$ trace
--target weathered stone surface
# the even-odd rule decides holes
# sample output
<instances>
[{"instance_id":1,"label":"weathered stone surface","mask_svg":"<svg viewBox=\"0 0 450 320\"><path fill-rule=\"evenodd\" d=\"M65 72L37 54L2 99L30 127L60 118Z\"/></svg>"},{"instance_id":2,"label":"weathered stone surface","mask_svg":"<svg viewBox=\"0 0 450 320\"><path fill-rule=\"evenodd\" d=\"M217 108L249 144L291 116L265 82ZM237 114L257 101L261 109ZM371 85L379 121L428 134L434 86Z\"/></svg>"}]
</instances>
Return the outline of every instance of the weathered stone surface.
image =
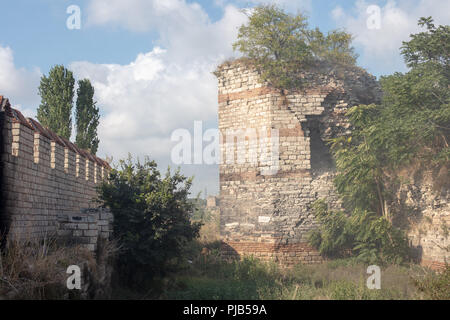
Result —
<instances>
[{"instance_id":1,"label":"weathered stone surface","mask_svg":"<svg viewBox=\"0 0 450 320\"><path fill-rule=\"evenodd\" d=\"M434 269L441 269L445 268L445 264L450 262L450 184L448 167L441 167L441 172L436 172L430 169L416 169L412 168L406 169L399 173L399 177L400 182L396 189L397 191L396 196L389 207L397 212L404 214L395 218L394 223L407 231L411 246L416 257L423 265L428 266Z\"/></svg>"},{"instance_id":2,"label":"weathered stone surface","mask_svg":"<svg viewBox=\"0 0 450 320\"><path fill-rule=\"evenodd\" d=\"M326 198L332 207L339 208L340 205L333 186L334 165L324 140L328 138L346 134L350 126L344 115L347 109L357 104L375 102L380 99L380 88L374 77L357 68L350 70L343 75L305 73L306 87L296 92L279 91L260 81L258 73L253 69L240 62L220 65L217 71L219 87L219 128L223 137L221 150L224 161L220 166L220 195L219 199L221 234L229 254L233 250L240 255L247 254L274 258L282 264L292 265L295 261L310 263L321 261L320 257L312 259L309 255L297 254L300 249L317 256L311 248L305 244L309 231L317 226L310 209L312 202L320 198ZM278 151L276 165L270 160L269 149L277 144L270 138L278 132ZM229 139L227 135L229 131L244 132L244 138ZM243 152L245 161L236 161ZM267 142L267 150L261 147L262 142ZM257 162L249 155L258 154ZM233 154L235 161L226 161ZM269 161L264 161L264 153ZM278 252L291 253L285 255ZM361 87L365 92L361 94Z\"/></svg>"},{"instance_id":3,"label":"weathered stone surface","mask_svg":"<svg viewBox=\"0 0 450 320\"><path fill-rule=\"evenodd\" d=\"M9 237L23 238L30 240L54 235L78 237L76 230L86 230L83 241L88 244L96 244L92 239L100 226L105 226L104 233L109 233L112 216L107 210L95 209L97 205L94 200L97 196L95 187L107 174L110 168L106 162L80 149L75 145L44 128L36 120L24 118L19 111L11 108L8 100L0 96L0 232L1 236L7 233ZM83 210L86 208L94 208L91 210Z\"/></svg>"},{"instance_id":4,"label":"weathered stone surface","mask_svg":"<svg viewBox=\"0 0 450 320\"><path fill-rule=\"evenodd\" d=\"M380 103L381 89L375 78L359 68L335 71L330 66L322 65L316 72L304 72L305 87L296 91L277 90L259 81L259 74L252 68L239 60L219 66L217 72L219 90L219 128L223 137L221 143L222 163L220 167L220 192L219 201L221 234L224 242L223 251L226 257L252 255L266 259L274 259L284 265L291 265L295 262L314 263L322 260L308 257L315 251L305 244L308 233L317 226L310 208L312 202L318 199L326 199L331 208L340 209L341 205L333 184L335 173L334 162L324 141L350 133L351 127L344 113L353 106L361 104ZM450 175L448 168L444 167L438 174L422 169L422 175L406 173L406 177L411 176L412 182L400 184L395 198L390 207L398 212L409 213L406 217L402 217L400 226L407 231L412 247L416 249L418 259L422 264L441 269L450 259L450 195L448 183ZM259 159L275 144L270 138L275 135L273 128L278 132L277 168L273 172L274 162ZM261 142L268 142L267 149L261 149ZM236 132L235 137L228 138L227 132Z\"/></svg>"}]
</instances>

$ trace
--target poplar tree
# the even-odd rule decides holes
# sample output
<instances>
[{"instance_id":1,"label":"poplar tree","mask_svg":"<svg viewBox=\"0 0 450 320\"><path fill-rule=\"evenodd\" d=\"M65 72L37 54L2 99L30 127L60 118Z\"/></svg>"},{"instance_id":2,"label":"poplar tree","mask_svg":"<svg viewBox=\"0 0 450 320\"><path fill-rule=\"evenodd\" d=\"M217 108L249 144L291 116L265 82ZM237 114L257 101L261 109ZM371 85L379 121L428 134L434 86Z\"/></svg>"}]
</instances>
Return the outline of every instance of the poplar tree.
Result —
<instances>
[{"instance_id":1,"label":"poplar tree","mask_svg":"<svg viewBox=\"0 0 450 320\"><path fill-rule=\"evenodd\" d=\"M37 118L41 124L50 129L58 135L67 139L70 139L72 127L72 114L75 79L74 81L73 73L62 65L55 65L50 71L48 76L42 76L39 88L39 94L41 97L41 103L37 111Z\"/></svg>"},{"instance_id":2,"label":"poplar tree","mask_svg":"<svg viewBox=\"0 0 450 320\"><path fill-rule=\"evenodd\" d=\"M79 147L90 151L91 153L96 154L98 148L99 140L97 134L97 129L99 122L100 115L99 114L99 110L94 101L94 88L88 79L78 81L77 97L75 114L76 120L76 143Z\"/></svg>"}]
</instances>

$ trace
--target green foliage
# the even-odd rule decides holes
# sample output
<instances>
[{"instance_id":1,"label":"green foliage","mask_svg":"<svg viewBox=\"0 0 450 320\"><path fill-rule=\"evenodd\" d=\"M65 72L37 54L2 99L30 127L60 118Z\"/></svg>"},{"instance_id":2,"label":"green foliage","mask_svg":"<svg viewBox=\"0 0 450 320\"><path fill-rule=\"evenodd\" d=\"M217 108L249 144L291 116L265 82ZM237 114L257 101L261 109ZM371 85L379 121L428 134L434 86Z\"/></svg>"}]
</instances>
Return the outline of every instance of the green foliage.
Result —
<instances>
[{"instance_id":1,"label":"green foliage","mask_svg":"<svg viewBox=\"0 0 450 320\"><path fill-rule=\"evenodd\" d=\"M326 204L322 199L313 203L313 209L320 226L310 234L309 239L310 243L320 251L323 255L335 258L348 256L350 252L356 261L372 264L373 263L383 264L390 263L403 263L408 257L408 243L404 234L400 229L393 227L391 223L383 217L381 217L376 214L365 211L354 210L351 215L347 215L343 212L330 212Z\"/></svg>"},{"instance_id":2,"label":"green foliage","mask_svg":"<svg viewBox=\"0 0 450 320\"><path fill-rule=\"evenodd\" d=\"M241 261L237 261L229 262L213 260L212 265L209 261L201 264L202 272L191 277L182 277L178 279L174 287L167 294L167 298L172 299L190 299L188 300L207 299L219 300L228 299L248 299L252 300L267 299L274 299L278 297L282 294L283 288L278 269L275 264L270 264L264 263L252 257L246 257Z\"/></svg>"},{"instance_id":3,"label":"green foliage","mask_svg":"<svg viewBox=\"0 0 450 320\"><path fill-rule=\"evenodd\" d=\"M349 219L343 212L329 213L326 202L324 201L316 201L313 205L313 211L321 227L311 232L309 239L311 244L318 249L321 254L331 257L339 257L345 255L345 250L351 249L352 242L354 235L350 232L352 231L349 225Z\"/></svg>"},{"instance_id":4,"label":"green foliage","mask_svg":"<svg viewBox=\"0 0 450 320\"><path fill-rule=\"evenodd\" d=\"M310 31L308 36L309 42L309 46L314 57L321 61L326 61L333 64L350 65L355 65L358 56L354 51L352 44L353 39L352 35L342 30L332 30L325 35L317 28Z\"/></svg>"},{"instance_id":5,"label":"green foliage","mask_svg":"<svg viewBox=\"0 0 450 320\"><path fill-rule=\"evenodd\" d=\"M163 177L158 170L156 163L146 158L144 163L137 162L133 164L130 157L127 161L120 161L120 168L112 170L107 180L99 186L99 198L102 203L110 208L114 216L114 234L123 250L119 253L118 264L119 274L131 285L142 280L137 277L142 276L149 278L156 275L161 275L175 267L174 260L181 255L182 247L198 235L200 223L190 223L189 216L192 211L192 205L187 199L192 181L192 177L188 179L177 171L172 175L169 169Z\"/></svg>"},{"instance_id":6,"label":"green foliage","mask_svg":"<svg viewBox=\"0 0 450 320\"><path fill-rule=\"evenodd\" d=\"M229 262L211 256L203 259L194 260L190 270L173 280L158 298L166 299L211 300L233 299L244 300L252 299L261 300L300 300L325 299L354 300L385 299L408 299L417 298L417 289L410 281L408 274L411 270L397 266L387 267L383 269L382 277L383 281L381 290L369 290L366 285L367 273L367 266L353 260L340 260L337 265L322 264L313 266L298 264L292 269L280 269L275 263L265 263L251 257L245 257L241 260Z\"/></svg>"},{"instance_id":7,"label":"green foliage","mask_svg":"<svg viewBox=\"0 0 450 320\"><path fill-rule=\"evenodd\" d=\"M419 26L426 26L427 31L416 34L412 34L410 42L403 42L402 50L407 66L413 68L425 63L426 64L431 63L443 67L448 76L450 57L450 26L446 25L442 25L437 28L434 26L432 17L423 17L419 19Z\"/></svg>"},{"instance_id":8,"label":"green foliage","mask_svg":"<svg viewBox=\"0 0 450 320\"><path fill-rule=\"evenodd\" d=\"M384 160L383 155L377 152L375 148L381 133L375 120L378 119L378 110L377 106L373 105L366 106L362 105L350 109L347 113L348 118L353 126L353 130L350 136L345 136L333 139L331 142L331 150L336 161L336 166L339 173L335 180L336 187L344 202L344 206L350 210L367 210L378 213L388 219L388 213L385 206L385 198L386 194L383 185L383 177L382 164Z\"/></svg>"},{"instance_id":9,"label":"green foliage","mask_svg":"<svg viewBox=\"0 0 450 320\"><path fill-rule=\"evenodd\" d=\"M254 8L247 25L242 25L239 30L238 39L233 45L233 49L237 49L253 62L261 74L262 80L267 81L275 87L282 89L289 89L301 85L300 73L306 68L316 62L325 61L333 63L354 64L356 60L356 55L351 45L352 36L342 31L334 30L325 35L317 28L313 30L308 29L307 19L303 14L291 15L286 13L275 5L262 5Z\"/></svg>"},{"instance_id":10,"label":"green foliage","mask_svg":"<svg viewBox=\"0 0 450 320\"><path fill-rule=\"evenodd\" d=\"M97 134L97 129L99 122L100 115L99 114L99 110L93 99L94 95L94 88L88 79L78 81L77 97L75 114L76 120L76 143L80 148L88 150L95 155L98 148L99 140Z\"/></svg>"},{"instance_id":11,"label":"green foliage","mask_svg":"<svg viewBox=\"0 0 450 320\"><path fill-rule=\"evenodd\" d=\"M39 88L39 93L41 97L41 104L38 108L37 113L37 118L41 124L55 132L57 134L67 139L70 139L72 127L72 113L74 90L74 83L75 81L72 72L61 65L57 65L52 68L49 73L49 76L42 76Z\"/></svg>"},{"instance_id":12,"label":"green foliage","mask_svg":"<svg viewBox=\"0 0 450 320\"><path fill-rule=\"evenodd\" d=\"M442 42L450 37L450 29L446 26L434 27L431 18L422 18L418 24L427 25L428 31L411 36L411 42L404 42L402 50L406 62L411 69L407 74L397 73L380 79L384 94L382 105L360 105L352 108L346 113L353 128L350 135L331 139L330 144L338 172L335 184L349 215L339 212L331 214L323 203L317 203L314 208L318 219L323 225L311 235L310 242L325 254L340 253L344 250L351 249L356 257L364 261L373 262L379 261L400 262L406 258L408 250L405 235L391 224L396 216L389 206L396 170L414 161L432 165L448 166L450 160L448 143L450 135L450 87L448 68L448 52Z\"/></svg>"}]
</instances>

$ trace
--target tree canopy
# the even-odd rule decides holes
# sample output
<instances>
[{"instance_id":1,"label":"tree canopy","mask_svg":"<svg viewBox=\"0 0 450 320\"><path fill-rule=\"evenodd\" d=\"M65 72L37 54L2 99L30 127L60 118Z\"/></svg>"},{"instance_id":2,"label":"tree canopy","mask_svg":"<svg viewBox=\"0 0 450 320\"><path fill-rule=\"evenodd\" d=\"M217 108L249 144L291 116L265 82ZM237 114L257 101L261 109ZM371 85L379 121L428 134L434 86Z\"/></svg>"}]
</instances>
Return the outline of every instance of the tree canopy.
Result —
<instances>
[{"instance_id":1,"label":"tree canopy","mask_svg":"<svg viewBox=\"0 0 450 320\"><path fill-rule=\"evenodd\" d=\"M293 15L286 13L275 5L260 5L253 9L247 24L241 26L238 35L238 40L233 44L233 48L238 50L253 62L261 74L262 79L281 89L288 89L301 85L300 73L316 62L325 61L337 64L355 64L357 56L351 46L352 36L344 31L334 30L325 35L318 28L309 30L306 16L300 13Z\"/></svg>"}]
</instances>

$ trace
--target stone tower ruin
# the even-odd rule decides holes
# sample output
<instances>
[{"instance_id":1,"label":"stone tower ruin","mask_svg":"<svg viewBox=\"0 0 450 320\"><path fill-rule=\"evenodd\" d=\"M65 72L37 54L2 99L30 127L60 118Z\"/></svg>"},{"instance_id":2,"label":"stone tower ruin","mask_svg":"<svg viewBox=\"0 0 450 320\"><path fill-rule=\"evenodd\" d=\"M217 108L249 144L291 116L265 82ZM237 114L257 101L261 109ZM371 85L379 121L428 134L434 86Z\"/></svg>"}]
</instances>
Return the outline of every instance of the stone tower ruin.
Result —
<instances>
[{"instance_id":1,"label":"stone tower ruin","mask_svg":"<svg viewBox=\"0 0 450 320\"><path fill-rule=\"evenodd\" d=\"M261 81L258 72L242 59L220 65L216 72L218 78L219 128L222 136L221 145L222 162L220 166L220 194L219 198L221 235L223 240L223 253L230 256L241 255L253 255L262 259L272 259L288 266L298 262L309 263L318 262L323 258L307 244L307 234L317 225L310 207L315 200L325 198L333 209L340 205L333 186L335 170L333 161L326 143L327 139L349 133L350 125L345 116L346 109L359 104L379 103L381 92L377 79L358 67L336 71L326 66L316 72L306 72L302 75L305 85L300 89L295 91L278 90Z\"/></svg>"}]
</instances>

